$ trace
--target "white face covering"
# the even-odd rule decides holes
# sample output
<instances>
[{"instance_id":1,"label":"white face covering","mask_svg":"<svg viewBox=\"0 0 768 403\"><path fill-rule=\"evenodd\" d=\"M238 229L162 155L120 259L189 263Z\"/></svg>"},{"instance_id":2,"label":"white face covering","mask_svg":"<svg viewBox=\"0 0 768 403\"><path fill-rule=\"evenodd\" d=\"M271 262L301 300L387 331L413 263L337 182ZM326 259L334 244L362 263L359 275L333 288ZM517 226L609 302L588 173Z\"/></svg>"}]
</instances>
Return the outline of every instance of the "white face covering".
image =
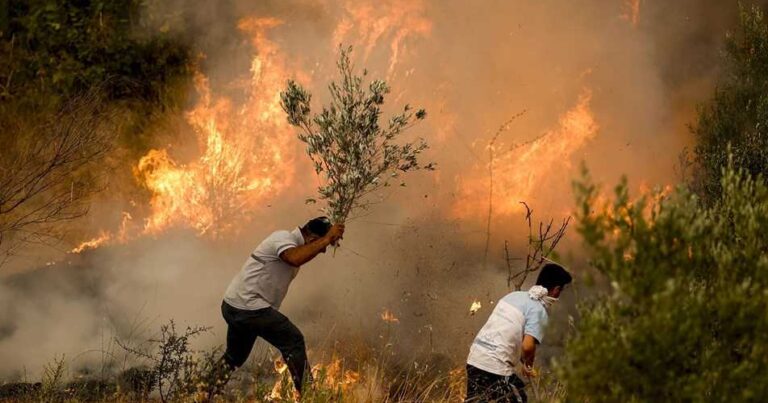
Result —
<instances>
[{"instance_id":1,"label":"white face covering","mask_svg":"<svg viewBox=\"0 0 768 403\"><path fill-rule=\"evenodd\" d=\"M547 288L539 285L535 285L529 289L528 293L530 298L538 301L542 303L545 308L549 309L553 303L559 299L552 297L548 296L548 292Z\"/></svg>"}]
</instances>

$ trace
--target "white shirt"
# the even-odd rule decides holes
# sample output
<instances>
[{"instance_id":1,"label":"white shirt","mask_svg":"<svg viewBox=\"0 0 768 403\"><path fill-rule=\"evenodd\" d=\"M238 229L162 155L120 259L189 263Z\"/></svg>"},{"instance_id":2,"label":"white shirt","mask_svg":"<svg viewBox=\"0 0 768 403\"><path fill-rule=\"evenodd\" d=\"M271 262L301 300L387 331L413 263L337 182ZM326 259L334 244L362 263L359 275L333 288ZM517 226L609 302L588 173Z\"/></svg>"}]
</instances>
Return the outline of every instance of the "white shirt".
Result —
<instances>
[{"instance_id":1,"label":"white shirt","mask_svg":"<svg viewBox=\"0 0 768 403\"><path fill-rule=\"evenodd\" d=\"M509 376L516 372L520 364L521 356L521 346L524 335L529 335L541 342L548 317L545 307L541 302L530 298L527 292L513 292L498 301L488 320L476 337L471 345L467 363L484 371L503 376Z\"/></svg>"}]
</instances>

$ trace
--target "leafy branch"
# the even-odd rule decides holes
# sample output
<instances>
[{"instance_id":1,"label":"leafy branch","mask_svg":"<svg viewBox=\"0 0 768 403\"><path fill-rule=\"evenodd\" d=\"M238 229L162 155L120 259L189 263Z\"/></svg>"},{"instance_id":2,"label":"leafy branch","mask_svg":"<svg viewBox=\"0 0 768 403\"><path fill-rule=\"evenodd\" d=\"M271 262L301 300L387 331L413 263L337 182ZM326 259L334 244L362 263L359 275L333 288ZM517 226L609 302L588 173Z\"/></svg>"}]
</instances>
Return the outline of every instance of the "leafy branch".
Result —
<instances>
[{"instance_id":1,"label":"leafy branch","mask_svg":"<svg viewBox=\"0 0 768 403\"><path fill-rule=\"evenodd\" d=\"M289 81L286 89L281 95L281 105L290 124L300 129L299 139L307 145L306 151L313 163L316 173L322 177L323 183L318 189L320 199L327 203L325 211L335 223L344 223L352 211L366 208L370 203L365 197L383 187L387 187L403 173L422 169L431 170L435 168L435 163L421 164L419 156L428 146L424 139L400 144L396 142L407 129L427 116L423 109L415 110L407 103L400 113L393 116L383 125L380 121L385 97L391 89L383 80L373 80L366 87L364 79L368 71L359 76L354 74L350 59L351 47L340 50L340 57L337 63L340 78L329 85L331 100L319 113L311 117L311 94L293 80ZM406 186L402 180L399 185Z\"/></svg>"}]
</instances>

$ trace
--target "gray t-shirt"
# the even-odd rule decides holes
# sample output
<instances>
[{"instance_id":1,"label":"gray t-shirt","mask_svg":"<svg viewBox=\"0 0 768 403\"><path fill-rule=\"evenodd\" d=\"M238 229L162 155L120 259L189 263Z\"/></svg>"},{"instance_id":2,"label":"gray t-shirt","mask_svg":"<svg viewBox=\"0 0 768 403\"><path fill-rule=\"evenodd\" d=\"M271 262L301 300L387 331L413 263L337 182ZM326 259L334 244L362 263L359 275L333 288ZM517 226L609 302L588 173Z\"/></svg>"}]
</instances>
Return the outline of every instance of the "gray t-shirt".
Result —
<instances>
[{"instance_id":1,"label":"gray t-shirt","mask_svg":"<svg viewBox=\"0 0 768 403\"><path fill-rule=\"evenodd\" d=\"M245 310L255 310L268 307L279 308L287 292L289 285L298 272L299 267L292 266L280 259L280 254L286 250L304 244L304 239L299 228L289 232L284 230L274 232L257 247L246 261L240 271L231 282L224 296L224 301L233 307Z\"/></svg>"}]
</instances>

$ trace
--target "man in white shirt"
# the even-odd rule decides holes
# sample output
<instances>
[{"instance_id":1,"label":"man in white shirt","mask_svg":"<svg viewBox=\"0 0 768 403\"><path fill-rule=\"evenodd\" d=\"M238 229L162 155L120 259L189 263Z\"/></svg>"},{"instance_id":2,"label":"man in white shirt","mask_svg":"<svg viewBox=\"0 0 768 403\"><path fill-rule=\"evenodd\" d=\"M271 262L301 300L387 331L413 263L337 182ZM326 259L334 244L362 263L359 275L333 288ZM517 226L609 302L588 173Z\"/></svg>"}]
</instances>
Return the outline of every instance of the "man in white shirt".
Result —
<instances>
[{"instance_id":1,"label":"man in white shirt","mask_svg":"<svg viewBox=\"0 0 768 403\"><path fill-rule=\"evenodd\" d=\"M564 287L572 281L571 275L561 266L553 263L548 263L541 268L536 285L526 292L520 291L511 293L499 300L489 318L474 340L467 361L467 402L516 402L525 403L527 400L523 380L517 375L532 376L536 347L542 340L548 318L547 309L559 296Z\"/></svg>"},{"instance_id":2,"label":"man in white shirt","mask_svg":"<svg viewBox=\"0 0 768 403\"><path fill-rule=\"evenodd\" d=\"M289 319L278 311L290 284L297 274L301 265L308 262L320 253L324 253L328 245L335 245L344 233L344 224L332 224L327 217L318 217L291 231L276 231L268 237L253 251L227 289L222 304L222 314L228 325L226 351L222 358L221 372L215 375L218 383L225 383L232 372L246 361L257 338L261 337L274 346L281 352L290 372L296 389L301 392L305 375L309 367L303 335Z\"/></svg>"}]
</instances>

